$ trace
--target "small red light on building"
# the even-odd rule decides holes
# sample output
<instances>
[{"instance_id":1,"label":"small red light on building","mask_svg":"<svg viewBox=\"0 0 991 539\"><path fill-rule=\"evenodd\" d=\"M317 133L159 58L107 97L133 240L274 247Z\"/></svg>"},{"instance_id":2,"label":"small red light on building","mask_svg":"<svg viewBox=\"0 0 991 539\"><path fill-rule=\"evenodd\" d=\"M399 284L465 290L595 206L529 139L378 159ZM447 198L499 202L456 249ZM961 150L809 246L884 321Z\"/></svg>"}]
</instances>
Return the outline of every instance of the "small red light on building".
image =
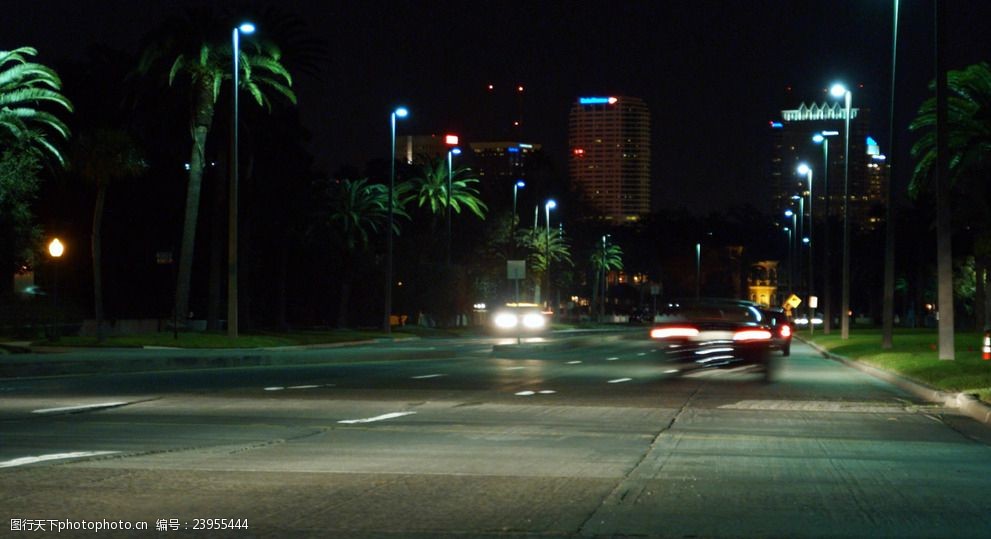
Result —
<instances>
[{"instance_id":1,"label":"small red light on building","mask_svg":"<svg viewBox=\"0 0 991 539\"><path fill-rule=\"evenodd\" d=\"M523 92L524 91L524 87L521 85L520 84L517 88L518 93L519 92Z\"/></svg>"},{"instance_id":2,"label":"small red light on building","mask_svg":"<svg viewBox=\"0 0 991 539\"><path fill-rule=\"evenodd\" d=\"M574 155L579 157L583 157L585 153L585 150L581 148L575 148L573 151Z\"/></svg>"},{"instance_id":3,"label":"small red light on building","mask_svg":"<svg viewBox=\"0 0 991 539\"><path fill-rule=\"evenodd\" d=\"M459 143L459 137L456 135L451 134L447 134L446 136L445 134L445 143L448 145L458 145Z\"/></svg>"},{"instance_id":4,"label":"small red light on building","mask_svg":"<svg viewBox=\"0 0 991 539\"><path fill-rule=\"evenodd\" d=\"M490 84L487 87L488 90L490 91L494 90L494 85Z\"/></svg>"}]
</instances>

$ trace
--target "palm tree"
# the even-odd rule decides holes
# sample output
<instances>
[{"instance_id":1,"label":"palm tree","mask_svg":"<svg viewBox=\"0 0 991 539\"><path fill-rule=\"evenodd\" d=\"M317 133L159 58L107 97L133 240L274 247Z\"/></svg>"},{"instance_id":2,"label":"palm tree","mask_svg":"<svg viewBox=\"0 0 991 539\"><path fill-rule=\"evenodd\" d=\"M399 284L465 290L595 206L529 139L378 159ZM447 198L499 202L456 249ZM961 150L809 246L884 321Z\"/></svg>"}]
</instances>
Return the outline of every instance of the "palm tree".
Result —
<instances>
[{"instance_id":1,"label":"palm tree","mask_svg":"<svg viewBox=\"0 0 991 539\"><path fill-rule=\"evenodd\" d=\"M37 50L31 47L22 47L9 51L0 51L0 141L6 148L18 143L25 143L27 147L53 158L61 165L65 165L61 151L51 142L50 137L69 139L69 130L65 123L54 113L38 108L47 104L68 112L73 110L71 102L60 93L62 85L60 78L52 68L29 61L29 57L37 55Z\"/></svg>"},{"instance_id":2,"label":"palm tree","mask_svg":"<svg viewBox=\"0 0 991 539\"><path fill-rule=\"evenodd\" d=\"M140 154L136 144L126 132L117 129L101 128L88 133L83 133L75 140L70 165L82 179L96 186L97 192L93 214L91 244L94 286L94 312L96 320L98 340L102 342L105 338L103 323L104 315L102 276L102 263L101 231L107 190L110 184L123 179L140 175L147 166Z\"/></svg>"},{"instance_id":3,"label":"palm tree","mask_svg":"<svg viewBox=\"0 0 991 539\"><path fill-rule=\"evenodd\" d=\"M599 297L600 288L602 284L600 281L610 270L623 270L623 263L622 259L623 253L619 245L606 243L606 239L604 237L602 248L597 247L593 249L590 258L590 262L594 272L593 282L594 286L592 295L593 299L593 305L598 303L600 322L604 314L605 296Z\"/></svg>"},{"instance_id":4,"label":"palm tree","mask_svg":"<svg viewBox=\"0 0 991 539\"><path fill-rule=\"evenodd\" d=\"M185 318L188 312L191 274L206 143L212 124L217 99L224 81L231 79L231 67L233 63L233 47L229 40L233 24L219 24L208 9L188 11L185 18L168 22L142 55L138 69L139 74L166 73L169 87L186 83L191 101L190 133L192 140L182 241L178 274L176 301L176 315ZM246 41L239 46L240 90L246 91L257 104L271 110L270 92L282 96L294 105L297 99L291 88L293 78L281 63L281 51L273 44L262 41Z\"/></svg>"},{"instance_id":5,"label":"palm tree","mask_svg":"<svg viewBox=\"0 0 991 539\"><path fill-rule=\"evenodd\" d=\"M338 326L343 328L348 326L348 309L352 284L354 279L354 254L368 247L372 234L376 233L388 226L388 187L382 184L369 184L367 179L351 180L341 180L330 194L329 222L339 244L340 256L343 268L338 316ZM408 217L400 203L393 207L393 216ZM398 226L393 222L393 233L398 233Z\"/></svg>"},{"instance_id":6,"label":"palm tree","mask_svg":"<svg viewBox=\"0 0 991 539\"><path fill-rule=\"evenodd\" d=\"M572 262L570 246L559 228L548 231L546 229L534 228L525 230L519 232L519 243L530 252L527 257L527 267L531 268L534 276L535 286L535 303L540 303L540 282L544 280L545 273L549 267L548 261L553 264L563 263L572 266Z\"/></svg>"},{"instance_id":7,"label":"palm tree","mask_svg":"<svg viewBox=\"0 0 991 539\"><path fill-rule=\"evenodd\" d=\"M418 207L426 207L433 216L441 216L447 208L448 200L448 171L446 159L442 157L435 159L425 158L416 175L410 179L410 199L415 200ZM488 207L479 197L479 191L472 185L479 183L478 178L474 177L470 168L454 168L452 172L449 201L451 209L454 213L460 214L463 208L467 208L480 219L484 219Z\"/></svg>"},{"instance_id":8,"label":"palm tree","mask_svg":"<svg viewBox=\"0 0 991 539\"><path fill-rule=\"evenodd\" d=\"M950 189L962 195L958 197L959 213L966 215L968 224L973 227L978 245L986 245L991 239L991 202L987 185L991 168L991 99L991 69L988 64L982 62L958 71L946 72L946 118L948 159L948 182ZM912 148L912 154L917 161L910 186L910 194L916 198L935 189L933 178L937 164L937 99L932 97L923 103L910 126L911 131L920 131L922 135ZM980 252L979 268L987 266L986 253ZM939 234L950 234L950 230L938 230ZM948 302L941 297L940 303L945 306ZM976 300L987 302L987 297Z\"/></svg>"}]
</instances>

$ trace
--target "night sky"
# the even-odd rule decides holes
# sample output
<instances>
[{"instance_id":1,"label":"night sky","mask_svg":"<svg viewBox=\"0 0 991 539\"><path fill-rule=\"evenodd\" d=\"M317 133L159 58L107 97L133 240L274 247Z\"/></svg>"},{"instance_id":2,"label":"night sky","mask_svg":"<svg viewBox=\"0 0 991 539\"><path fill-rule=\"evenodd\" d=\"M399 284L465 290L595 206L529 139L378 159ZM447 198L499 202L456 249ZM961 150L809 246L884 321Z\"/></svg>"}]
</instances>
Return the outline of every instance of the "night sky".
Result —
<instances>
[{"instance_id":1,"label":"night sky","mask_svg":"<svg viewBox=\"0 0 991 539\"><path fill-rule=\"evenodd\" d=\"M685 207L701 213L744 202L762 205L753 188L762 178L767 122L803 101L822 100L829 83L840 79L854 86L854 106L872 108L872 133L886 151L887 146L892 0L787 1L783 0L710 1L560 2L532 1L482 2L349 2L287 1L280 4L303 17L328 43L330 61L319 78L297 78L300 110L313 135L318 167L331 174L346 163L361 167L369 159L388 155L388 114L397 103L408 106L412 116L400 126L400 134L458 132L468 139L492 139L504 133L519 107L513 89L524 84L522 140L544 144L560 171L566 172L567 115L570 104L579 95L629 95L644 98L653 113L654 175L659 208ZM28 45L40 49L40 62L56 66L62 58L79 59L89 43L100 42L129 50L163 18L194 2L153 0L37 0L5 3L0 27L0 49ZM932 1L901 0L897 130L903 130L926 94L933 66ZM952 69L991 58L991 33L984 32L991 10L987 0L948 0L948 63ZM495 94L485 92L489 83L496 85ZM911 138L898 141L906 150ZM492 126L493 116L506 121Z\"/></svg>"}]
</instances>

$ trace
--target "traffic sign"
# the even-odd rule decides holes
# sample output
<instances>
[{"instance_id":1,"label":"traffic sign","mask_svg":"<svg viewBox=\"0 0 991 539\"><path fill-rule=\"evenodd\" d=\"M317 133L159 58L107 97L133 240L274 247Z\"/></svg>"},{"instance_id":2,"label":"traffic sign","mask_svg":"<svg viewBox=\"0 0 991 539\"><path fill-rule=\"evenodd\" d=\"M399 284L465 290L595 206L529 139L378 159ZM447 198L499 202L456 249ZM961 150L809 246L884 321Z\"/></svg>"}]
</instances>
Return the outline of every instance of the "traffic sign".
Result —
<instances>
[{"instance_id":1,"label":"traffic sign","mask_svg":"<svg viewBox=\"0 0 991 539\"><path fill-rule=\"evenodd\" d=\"M795 294L791 294L784 303L788 305L793 309L798 307L803 301Z\"/></svg>"}]
</instances>

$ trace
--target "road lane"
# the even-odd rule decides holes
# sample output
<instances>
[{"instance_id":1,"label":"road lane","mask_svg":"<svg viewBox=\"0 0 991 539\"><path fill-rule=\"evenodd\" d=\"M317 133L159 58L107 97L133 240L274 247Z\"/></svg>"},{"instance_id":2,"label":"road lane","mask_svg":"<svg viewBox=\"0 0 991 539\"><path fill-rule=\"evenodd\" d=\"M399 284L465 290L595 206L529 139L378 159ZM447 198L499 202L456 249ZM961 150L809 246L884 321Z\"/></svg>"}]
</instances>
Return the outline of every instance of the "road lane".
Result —
<instances>
[{"instance_id":1,"label":"road lane","mask_svg":"<svg viewBox=\"0 0 991 539\"><path fill-rule=\"evenodd\" d=\"M193 516L194 507L251 519L258 534L328 537L467 537L554 534L564 536L871 536L976 537L991 533L991 507L985 497L991 475L991 450L975 424L856 371L814 355L809 347L796 343L777 384L763 384L758 373L741 370L670 377L649 340L625 340L572 349L457 354L446 359L152 375L61 380L66 395L45 395L45 386L19 386L0 407L0 460L71 451L119 451L93 459L38 463L0 470L6 489L0 495L0 506L27 517L40 512L113 517ZM144 398L157 380L162 381L153 397L127 406L49 418L30 413L42 400L112 399L126 386ZM85 500L59 506L50 500L67 496Z\"/></svg>"}]
</instances>

